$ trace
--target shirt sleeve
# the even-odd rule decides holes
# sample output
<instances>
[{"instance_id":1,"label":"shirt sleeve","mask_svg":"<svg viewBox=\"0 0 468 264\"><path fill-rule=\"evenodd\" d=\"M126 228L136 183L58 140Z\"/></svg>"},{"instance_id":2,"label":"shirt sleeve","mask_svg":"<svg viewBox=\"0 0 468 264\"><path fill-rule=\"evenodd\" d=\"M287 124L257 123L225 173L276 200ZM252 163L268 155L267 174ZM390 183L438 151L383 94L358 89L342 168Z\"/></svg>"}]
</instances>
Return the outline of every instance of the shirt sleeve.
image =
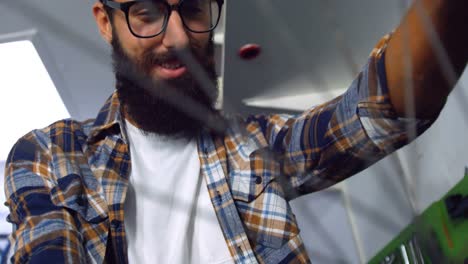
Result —
<instances>
[{"instance_id":1,"label":"shirt sleeve","mask_svg":"<svg viewBox=\"0 0 468 264\"><path fill-rule=\"evenodd\" d=\"M344 94L326 103L317 106L297 116L283 115L260 116L249 117L248 122L254 122L259 126L276 157L281 157L281 163L283 183L287 183L290 188L293 197L326 188L368 167L409 142L424 131L432 124L433 120L406 119L398 117L390 101L386 80L384 55L390 35L386 35L378 44L372 52L366 64Z\"/></svg>"},{"instance_id":2,"label":"shirt sleeve","mask_svg":"<svg viewBox=\"0 0 468 264\"><path fill-rule=\"evenodd\" d=\"M9 155L5 170L5 192L7 200L6 204L11 212L6 219L13 225L13 231L9 238L11 243L10 254L12 263L81 263L86 260L81 240L81 236L77 229L75 218L71 212L65 208L56 206L51 199L51 190L54 185L53 169L51 163L51 158L47 148L48 144L38 131L30 133L19 140L15 145Z\"/></svg>"}]
</instances>

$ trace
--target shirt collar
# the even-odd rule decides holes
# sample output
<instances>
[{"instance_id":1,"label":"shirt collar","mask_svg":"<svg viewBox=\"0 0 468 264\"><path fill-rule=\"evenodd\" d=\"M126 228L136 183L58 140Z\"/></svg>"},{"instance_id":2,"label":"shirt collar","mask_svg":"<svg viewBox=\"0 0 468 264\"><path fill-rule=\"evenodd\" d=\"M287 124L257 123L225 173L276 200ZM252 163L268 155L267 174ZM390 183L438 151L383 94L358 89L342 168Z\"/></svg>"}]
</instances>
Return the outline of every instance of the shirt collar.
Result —
<instances>
[{"instance_id":1,"label":"shirt collar","mask_svg":"<svg viewBox=\"0 0 468 264\"><path fill-rule=\"evenodd\" d=\"M117 89L112 94L106 101L104 105L100 110L90 130L88 140L88 144L97 141L102 138L110 134L116 134L121 137L124 143L128 144L128 137L126 133L126 128L125 117L122 111L121 103L119 100ZM203 129L202 134L209 134L216 133L207 129Z\"/></svg>"},{"instance_id":2,"label":"shirt collar","mask_svg":"<svg viewBox=\"0 0 468 264\"><path fill-rule=\"evenodd\" d=\"M88 142L92 142L96 141L100 138L104 137L108 134L117 134L122 137L123 141L128 144L126 133L125 135L125 124L120 101L119 100L117 91L114 91L110 97L106 101L104 105L100 110L91 128L88 139Z\"/></svg>"}]
</instances>

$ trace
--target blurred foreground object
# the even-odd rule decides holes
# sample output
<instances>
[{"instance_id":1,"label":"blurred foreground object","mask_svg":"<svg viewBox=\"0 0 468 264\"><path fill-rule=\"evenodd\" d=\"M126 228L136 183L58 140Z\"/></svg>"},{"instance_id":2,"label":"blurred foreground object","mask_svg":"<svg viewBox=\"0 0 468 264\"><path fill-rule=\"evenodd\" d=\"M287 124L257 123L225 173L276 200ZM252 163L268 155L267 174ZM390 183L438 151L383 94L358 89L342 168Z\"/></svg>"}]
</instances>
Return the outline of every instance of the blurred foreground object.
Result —
<instances>
[{"instance_id":1,"label":"blurred foreground object","mask_svg":"<svg viewBox=\"0 0 468 264\"><path fill-rule=\"evenodd\" d=\"M369 262L370 264L429 263L435 264L444 263L449 263L460 264L468 263L468 167L465 172L465 177L450 191L440 200L434 203L418 217L392 241L383 249Z\"/></svg>"}]
</instances>

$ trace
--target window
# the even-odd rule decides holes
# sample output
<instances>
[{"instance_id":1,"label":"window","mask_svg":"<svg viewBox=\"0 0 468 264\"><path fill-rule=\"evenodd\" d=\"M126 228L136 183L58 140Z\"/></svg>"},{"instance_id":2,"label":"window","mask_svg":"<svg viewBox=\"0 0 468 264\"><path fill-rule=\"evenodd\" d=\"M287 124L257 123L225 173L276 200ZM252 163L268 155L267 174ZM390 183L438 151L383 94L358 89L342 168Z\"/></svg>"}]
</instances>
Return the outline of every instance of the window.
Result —
<instances>
[{"instance_id":1,"label":"window","mask_svg":"<svg viewBox=\"0 0 468 264\"><path fill-rule=\"evenodd\" d=\"M12 146L21 136L34 129L44 127L53 122L70 116L53 82L32 42L26 40L4 43L0 43L0 74L0 118L1 125L0 148L0 161L5 161ZM0 172L4 171L2 166Z\"/></svg>"}]
</instances>

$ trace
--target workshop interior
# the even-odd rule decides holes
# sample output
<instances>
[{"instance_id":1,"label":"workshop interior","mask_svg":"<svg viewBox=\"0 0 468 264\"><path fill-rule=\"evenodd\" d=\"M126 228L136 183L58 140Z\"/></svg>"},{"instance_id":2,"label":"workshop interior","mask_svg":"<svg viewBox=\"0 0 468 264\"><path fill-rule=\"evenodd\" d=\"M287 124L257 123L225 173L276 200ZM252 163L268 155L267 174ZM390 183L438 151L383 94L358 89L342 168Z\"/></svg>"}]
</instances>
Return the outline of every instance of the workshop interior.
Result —
<instances>
[{"instance_id":1,"label":"workshop interior","mask_svg":"<svg viewBox=\"0 0 468 264\"><path fill-rule=\"evenodd\" d=\"M301 197L291 202L308 253L313 263L369 263L373 264L422 263L468 263L468 73L466 69L436 122L415 141L347 180L324 190ZM291 1L269 0L226 0L220 22L214 33L215 51L219 90L217 107L227 114L280 113L295 114L343 94L365 63L370 53L380 38L394 29L410 4L411 0L355 0L341 1L299 0ZM44 127L59 119L70 118L81 120L95 117L99 109L115 88L110 47L100 36L91 11L94 0L69 1L57 0L38 1L32 0L0 1L0 116L2 124L0 142L0 177L3 183L3 171L8 154L16 140L32 129ZM8 209L4 205L0 209L0 249L5 262L11 225L6 221ZM0 196L0 205L6 201L3 190Z\"/></svg>"}]
</instances>

